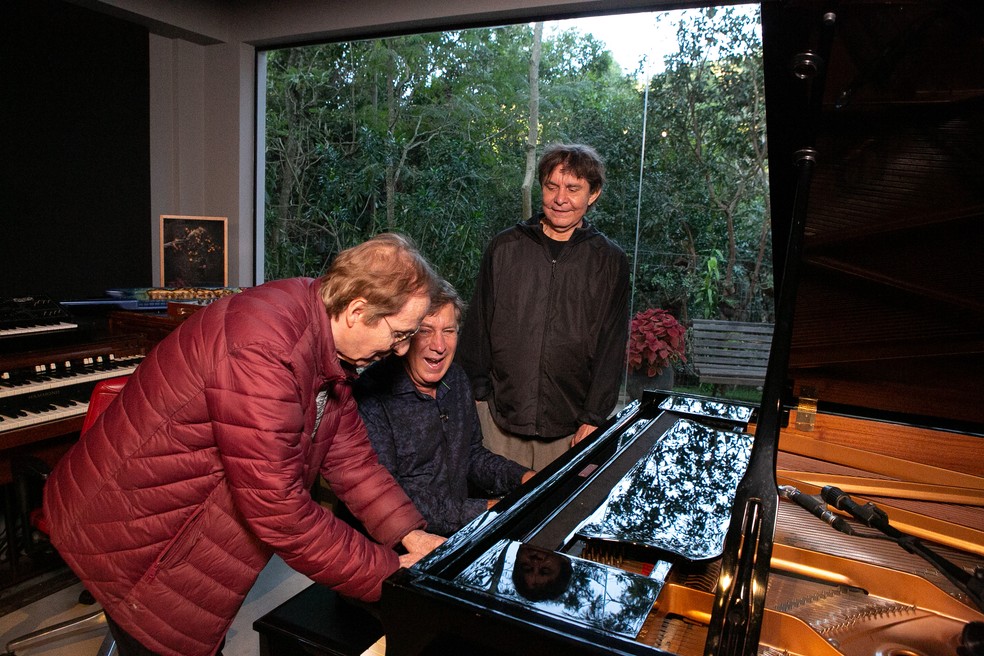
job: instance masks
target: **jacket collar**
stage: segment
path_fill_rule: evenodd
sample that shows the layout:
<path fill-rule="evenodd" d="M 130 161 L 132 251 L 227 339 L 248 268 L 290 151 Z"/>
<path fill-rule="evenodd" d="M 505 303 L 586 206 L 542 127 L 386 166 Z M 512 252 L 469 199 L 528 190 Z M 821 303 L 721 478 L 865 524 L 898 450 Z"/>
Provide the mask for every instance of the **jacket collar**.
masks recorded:
<path fill-rule="evenodd" d="M 356 378 L 356 372 L 341 361 L 336 350 L 331 329 L 330 319 L 320 295 L 320 284 L 319 279 L 311 279 L 308 291 L 308 299 L 309 324 L 312 334 L 316 360 L 319 364 L 319 370 L 326 380 L 344 380 Z"/>
<path fill-rule="evenodd" d="M 541 222 L 545 214 L 541 211 L 526 221 L 517 224 L 521 231 L 542 244 L 545 244 L 545 236 Z M 600 234 L 597 228 L 592 225 L 585 217 L 580 226 L 574 230 L 568 243 L 575 244 Z"/>
<path fill-rule="evenodd" d="M 407 371 L 402 356 L 390 355 L 385 359 L 371 366 L 371 375 L 376 379 L 377 383 L 382 383 L 392 396 L 408 394 L 413 394 L 423 399 L 434 398 L 419 391 Z M 437 387 L 437 399 L 442 398 L 447 392 L 449 388 L 446 382 L 447 373 Z"/>

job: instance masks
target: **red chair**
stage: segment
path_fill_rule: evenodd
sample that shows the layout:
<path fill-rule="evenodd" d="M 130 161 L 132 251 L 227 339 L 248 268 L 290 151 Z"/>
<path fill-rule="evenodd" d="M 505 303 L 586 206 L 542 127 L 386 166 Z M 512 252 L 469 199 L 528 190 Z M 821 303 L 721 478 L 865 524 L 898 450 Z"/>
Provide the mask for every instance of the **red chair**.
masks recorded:
<path fill-rule="evenodd" d="M 22 527 L 31 527 L 41 534 L 48 535 L 47 525 L 41 508 L 31 503 L 32 497 L 31 482 L 44 481 L 50 472 L 48 465 L 39 459 L 28 456 L 16 459 L 12 464 L 14 483 L 22 517 Z M 86 413 L 80 433 L 84 434 L 121 391 L 129 377 L 127 375 L 98 381 L 95 385 L 90 397 Z M 24 548 L 30 553 L 34 546 L 35 541 L 30 535 L 25 535 Z"/>
<path fill-rule="evenodd" d="M 129 378 L 128 376 L 120 376 L 120 377 L 105 379 L 97 382 L 91 394 L 87 411 L 81 431 L 83 434 L 94 424 L 96 420 L 115 398 L 120 392 Z"/>
<path fill-rule="evenodd" d="M 30 508 L 30 480 L 43 482 L 50 471 L 46 464 L 35 458 L 25 458 L 12 464 L 16 489 L 24 530 L 24 550 L 30 554 L 36 547 L 35 532 L 41 536 L 47 536 L 47 525 L 41 507 Z M 7 641 L 5 656 L 15 656 L 19 650 L 25 650 L 56 639 L 106 626 L 106 619 L 103 609 L 41 629 Z M 91 394 L 81 432 L 84 434 L 121 391 L 128 378 L 124 376 L 98 381 Z M 115 642 L 108 630 L 96 656 L 112 656 L 116 651 Z"/>

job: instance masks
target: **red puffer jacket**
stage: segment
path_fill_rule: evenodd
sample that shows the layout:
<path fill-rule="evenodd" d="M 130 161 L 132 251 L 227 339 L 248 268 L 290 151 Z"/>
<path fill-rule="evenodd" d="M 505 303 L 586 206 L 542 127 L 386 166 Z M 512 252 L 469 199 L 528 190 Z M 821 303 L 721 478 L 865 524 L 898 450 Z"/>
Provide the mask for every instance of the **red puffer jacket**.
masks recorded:
<path fill-rule="evenodd" d="M 193 315 L 149 354 L 111 405 L 58 464 L 45 487 L 45 510 L 55 547 L 113 619 L 148 648 L 169 656 L 213 655 L 258 574 L 274 552 L 294 569 L 349 596 L 374 601 L 380 594 L 382 580 L 400 567 L 393 547 L 408 531 L 425 526 L 422 518 L 372 451 L 333 343 L 327 315 L 312 279 L 294 279 L 268 283 L 222 300 Z M 309 491 L 319 471 L 381 546 L 365 538 L 312 499 Z M 318 392 L 327 391 L 327 405 L 316 429 Z"/>

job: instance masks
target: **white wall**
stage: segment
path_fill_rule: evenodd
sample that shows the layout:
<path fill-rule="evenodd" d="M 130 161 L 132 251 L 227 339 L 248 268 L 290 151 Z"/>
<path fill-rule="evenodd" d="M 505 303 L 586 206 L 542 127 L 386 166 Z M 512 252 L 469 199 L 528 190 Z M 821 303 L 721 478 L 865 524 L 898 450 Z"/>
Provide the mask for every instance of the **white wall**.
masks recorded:
<path fill-rule="evenodd" d="M 222 216 L 229 218 L 229 284 L 234 285 L 253 285 L 253 168 L 255 144 L 253 136 L 254 112 L 254 48 L 240 43 L 224 43 L 206 46 L 152 34 L 150 38 L 151 172 L 151 220 L 154 227 L 153 266 L 155 284 L 161 284 L 158 222 L 160 214 Z"/>

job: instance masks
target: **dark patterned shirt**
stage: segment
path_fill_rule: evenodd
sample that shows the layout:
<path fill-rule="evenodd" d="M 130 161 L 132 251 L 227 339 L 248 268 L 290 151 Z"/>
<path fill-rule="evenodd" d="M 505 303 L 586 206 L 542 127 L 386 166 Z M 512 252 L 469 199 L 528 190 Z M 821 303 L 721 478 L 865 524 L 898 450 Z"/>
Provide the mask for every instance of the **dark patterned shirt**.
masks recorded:
<path fill-rule="evenodd" d="M 427 531 L 448 536 L 487 509 L 487 498 L 470 497 L 469 489 L 488 496 L 500 496 L 519 486 L 526 467 L 488 451 L 482 444 L 482 435 L 469 380 L 459 365 L 453 363 L 439 385 L 435 398 L 418 391 L 407 374 L 401 358 L 391 357 L 372 366 L 361 375 L 355 386 L 356 398 L 372 444 L 381 462 L 394 476 L 428 522 Z"/>

